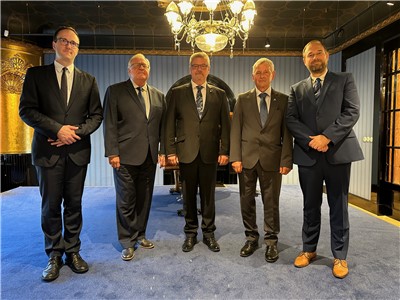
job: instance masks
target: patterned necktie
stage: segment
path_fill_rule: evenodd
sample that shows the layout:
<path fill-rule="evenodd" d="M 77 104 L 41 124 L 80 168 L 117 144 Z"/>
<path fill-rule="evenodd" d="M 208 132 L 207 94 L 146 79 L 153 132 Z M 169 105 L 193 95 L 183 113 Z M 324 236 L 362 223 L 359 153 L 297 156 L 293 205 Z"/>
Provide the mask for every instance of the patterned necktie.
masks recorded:
<path fill-rule="evenodd" d="M 145 102 L 144 98 L 142 94 L 143 87 L 139 87 L 135 88 L 138 90 L 138 97 L 142 106 L 146 112 L 146 116 L 147 115 L 147 111 Z"/>
<path fill-rule="evenodd" d="M 316 102 L 318 102 L 319 97 L 321 92 L 321 80 L 320 78 L 316 78 L 316 79 L 313 86 L 314 93 Z"/>
<path fill-rule="evenodd" d="M 203 86 L 197 86 L 196 103 L 198 113 L 200 118 L 202 117 L 203 107 L 203 99 L 201 89 L 202 91 Z"/>
<path fill-rule="evenodd" d="M 66 71 L 68 70 L 67 67 L 65 67 L 62 69 L 63 71 L 61 79 L 61 86 L 60 90 L 63 101 L 66 106 L 68 105 L 68 95 L 67 80 Z"/>
<path fill-rule="evenodd" d="M 260 100 L 260 117 L 262 126 L 263 128 L 267 119 L 268 113 L 268 111 L 266 103 L 266 99 L 267 93 L 261 93 L 259 94 Z"/>

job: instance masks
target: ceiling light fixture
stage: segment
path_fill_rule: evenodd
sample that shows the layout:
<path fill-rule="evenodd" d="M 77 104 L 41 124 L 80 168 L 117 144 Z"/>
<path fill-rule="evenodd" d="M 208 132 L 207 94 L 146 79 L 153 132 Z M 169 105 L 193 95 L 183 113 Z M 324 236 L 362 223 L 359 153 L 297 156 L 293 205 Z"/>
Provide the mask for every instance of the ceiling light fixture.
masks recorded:
<path fill-rule="evenodd" d="M 270 41 L 268 37 L 266 40 L 265 48 L 270 48 L 271 44 L 270 45 Z"/>
<path fill-rule="evenodd" d="M 394 2 L 390 1 L 389 0 L 386 4 L 389 6 L 394 6 Z"/>
<path fill-rule="evenodd" d="M 255 5 L 253 0 L 205 0 L 201 1 L 189 0 L 180 0 L 178 5 L 172 0 L 167 7 L 165 15 L 171 27 L 171 31 L 174 36 L 175 49 L 180 51 L 180 43 L 186 36 L 186 42 L 191 45 L 192 51 L 197 47 L 202 51 L 211 53 L 223 50 L 229 42 L 230 48 L 230 57 L 233 58 L 233 48 L 237 35 L 243 42 L 242 48 L 246 49 L 246 42 L 250 29 L 254 23 L 254 18 L 257 13 L 255 9 Z M 208 12 L 208 19 L 202 19 L 204 12 Z M 217 19 L 217 12 L 220 12 L 220 19 Z"/>

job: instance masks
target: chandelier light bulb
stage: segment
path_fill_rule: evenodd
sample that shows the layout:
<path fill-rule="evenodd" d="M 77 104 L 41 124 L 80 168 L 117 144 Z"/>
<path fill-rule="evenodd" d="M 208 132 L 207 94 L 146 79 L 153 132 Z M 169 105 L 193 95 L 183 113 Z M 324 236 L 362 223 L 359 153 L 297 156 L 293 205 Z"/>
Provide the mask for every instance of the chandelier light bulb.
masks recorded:
<path fill-rule="evenodd" d="M 166 16 L 168 21 L 170 25 L 174 23 L 178 19 L 179 15 L 179 10 L 177 5 L 172 1 L 167 7 L 165 15 Z"/>
<path fill-rule="evenodd" d="M 243 7 L 244 4 L 243 4 L 241 0 L 235 0 L 233 1 L 229 4 L 230 8 L 233 13 L 233 14 L 238 15 L 241 11 Z"/>
<path fill-rule="evenodd" d="M 204 0 L 204 3 L 209 11 L 215 11 L 215 10 L 217 7 L 220 1 L 221 0 Z"/>
<path fill-rule="evenodd" d="M 181 0 L 178 4 L 179 7 L 182 14 L 186 16 L 187 15 L 190 13 L 193 7 L 193 5 L 191 1 L 189 0 Z"/>

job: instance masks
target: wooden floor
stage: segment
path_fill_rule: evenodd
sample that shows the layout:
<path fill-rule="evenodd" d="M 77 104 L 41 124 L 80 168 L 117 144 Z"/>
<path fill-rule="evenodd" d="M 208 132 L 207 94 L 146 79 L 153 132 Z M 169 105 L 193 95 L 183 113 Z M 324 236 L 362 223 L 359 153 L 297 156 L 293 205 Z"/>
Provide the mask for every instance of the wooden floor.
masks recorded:
<path fill-rule="evenodd" d="M 377 193 L 371 193 L 371 199 L 370 201 L 353 195 L 349 194 L 349 203 L 361 208 L 374 214 L 378 215 Z M 393 215 L 388 217 L 392 218 L 398 221 L 400 221 L 400 211 L 396 209 L 393 209 Z"/>

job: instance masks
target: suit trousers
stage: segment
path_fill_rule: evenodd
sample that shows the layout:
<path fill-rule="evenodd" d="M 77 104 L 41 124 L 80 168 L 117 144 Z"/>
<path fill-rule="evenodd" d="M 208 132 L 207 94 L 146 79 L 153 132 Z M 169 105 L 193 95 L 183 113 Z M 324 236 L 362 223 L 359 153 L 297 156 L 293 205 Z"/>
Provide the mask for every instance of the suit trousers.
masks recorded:
<path fill-rule="evenodd" d="M 190 163 L 179 163 L 182 184 L 183 200 L 185 216 L 185 223 L 184 231 L 187 237 L 196 237 L 198 228 L 197 203 L 197 191 L 199 186 L 200 194 L 200 204 L 202 215 L 202 221 L 201 226 L 203 234 L 203 237 L 211 237 L 216 229 L 215 222 L 215 191 L 216 179 L 217 163 L 206 164 L 202 161 L 199 154 L 194 161 Z"/>
<path fill-rule="evenodd" d="M 149 149 L 147 157 L 143 164 L 137 166 L 131 165 L 121 164 L 119 170 L 113 169 L 116 194 L 117 228 L 119 241 L 123 248 L 134 247 L 136 241 L 145 238 L 145 236 L 150 211 L 154 187 L 154 183 L 156 170 L 156 165 L 152 159 L 150 149 Z"/>
<path fill-rule="evenodd" d="M 263 205 L 264 225 L 264 241 L 266 245 L 276 245 L 278 241 L 278 235 L 280 231 L 279 200 L 281 186 L 282 176 L 279 172 L 273 171 L 264 171 L 258 161 L 257 163 L 252 169 L 243 169 L 239 176 L 240 203 L 242 218 L 245 229 L 245 235 L 247 240 L 252 241 L 258 241 L 259 237 L 256 214 L 256 202 L 255 200 L 257 180 L 259 180 L 261 192 L 261 196 Z"/>
<path fill-rule="evenodd" d="M 323 183 L 325 180 L 329 210 L 331 237 L 331 250 L 335 258 L 342 259 L 346 259 L 349 243 L 348 193 L 350 176 L 351 163 L 334 165 L 329 163 L 326 159 L 325 153 L 321 155 L 313 166 L 298 166 L 300 183 L 304 199 L 302 236 L 303 242 L 303 251 L 310 252 L 316 251 L 320 233 L 321 221 L 321 211 L 323 188 Z"/>
<path fill-rule="evenodd" d="M 48 256 L 52 256 L 57 255 L 62 256 L 64 252 L 67 253 L 79 252 L 81 243 L 80 238 L 80 234 L 82 227 L 82 197 L 87 169 L 87 165 L 81 166 L 77 166 L 67 155 L 59 158 L 55 165 L 51 167 L 46 167 L 36 166 L 42 202 L 41 224 L 45 237 L 45 251 Z M 61 207 L 63 204 L 63 211 Z"/>

